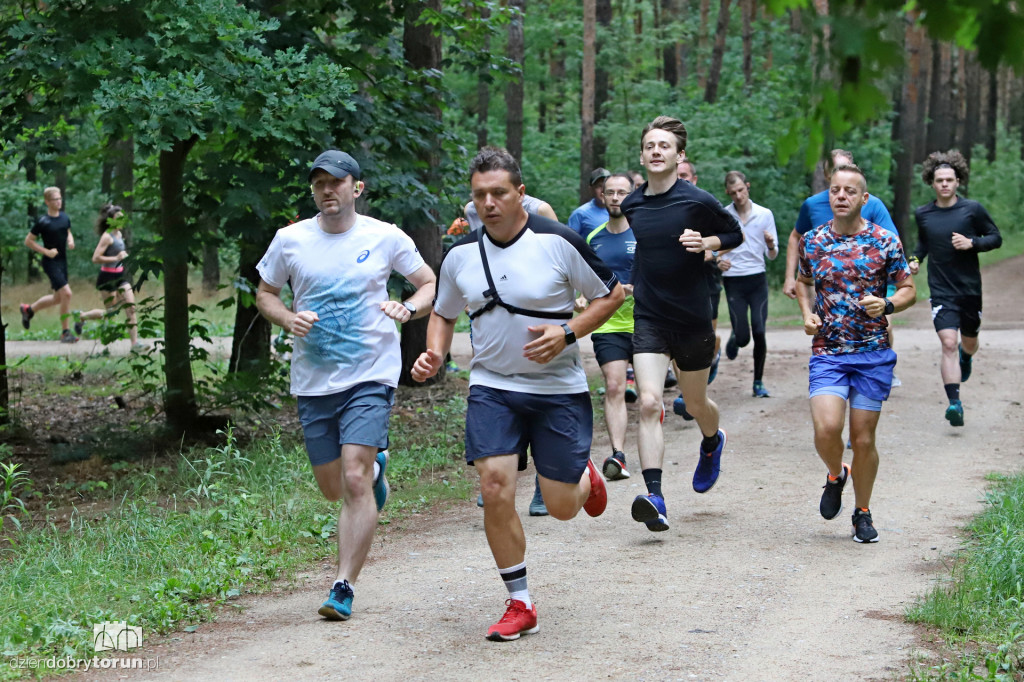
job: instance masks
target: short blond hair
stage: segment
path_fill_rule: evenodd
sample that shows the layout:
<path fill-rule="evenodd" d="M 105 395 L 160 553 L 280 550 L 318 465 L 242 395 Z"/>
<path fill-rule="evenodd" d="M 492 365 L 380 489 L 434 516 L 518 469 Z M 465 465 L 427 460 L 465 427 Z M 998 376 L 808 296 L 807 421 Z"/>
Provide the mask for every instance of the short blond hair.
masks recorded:
<path fill-rule="evenodd" d="M 44 189 L 43 193 L 44 199 L 49 198 L 55 194 L 59 195 L 61 192 L 60 188 L 55 186 L 49 186 Z"/>

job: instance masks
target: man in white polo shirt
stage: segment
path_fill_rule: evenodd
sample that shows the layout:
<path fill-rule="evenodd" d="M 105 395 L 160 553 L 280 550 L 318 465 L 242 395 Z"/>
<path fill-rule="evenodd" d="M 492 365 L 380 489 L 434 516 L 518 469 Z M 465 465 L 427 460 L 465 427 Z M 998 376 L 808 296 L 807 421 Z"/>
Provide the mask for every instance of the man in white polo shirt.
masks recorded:
<path fill-rule="evenodd" d="M 733 201 L 724 209 L 737 219 L 743 229 L 744 241 L 739 247 L 718 257 L 718 267 L 722 270 L 723 280 L 733 330 L 726 344 L 726 355 L 729 360 L 736 359 L 739 348 L 745 347 L 753 337 L 754 378 L 753 383 L 753 397 L 771 397 L 763 382 L 766 353 L 766 326 L 768 303 L 768 285 L 764 258 L 774 260 L 778 255 L 778 236 L 773 214 L 770 210 L 751 201 L 749 195 L 750 185 L 742 171 L 729 171 L 725 177 L 725 190 Z"/>

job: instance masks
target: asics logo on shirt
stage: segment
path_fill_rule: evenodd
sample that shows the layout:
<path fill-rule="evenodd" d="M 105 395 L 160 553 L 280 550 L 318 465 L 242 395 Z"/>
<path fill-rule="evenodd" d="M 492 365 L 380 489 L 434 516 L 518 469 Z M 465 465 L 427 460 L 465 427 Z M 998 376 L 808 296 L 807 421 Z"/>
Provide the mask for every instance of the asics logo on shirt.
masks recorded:
<path fill-rule="evenodd" d="M 370 254 L 370 250 L 363 250 L 358 256 L 356 260 L 357 263 L 362 263 L 368 258 Z"/>
<path fill-rule="evenodd" d="M 499 280 L 500 281 L 507 281 L 508 279 L 507 275 L 502 275 Z"/>

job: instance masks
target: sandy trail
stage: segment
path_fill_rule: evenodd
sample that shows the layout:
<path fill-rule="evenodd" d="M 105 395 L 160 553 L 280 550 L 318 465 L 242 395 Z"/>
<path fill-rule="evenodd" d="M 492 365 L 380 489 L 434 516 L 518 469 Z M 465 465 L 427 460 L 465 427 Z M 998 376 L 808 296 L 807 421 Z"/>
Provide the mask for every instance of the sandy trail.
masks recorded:
<path fill-rule="evenodd" d="M 146 645 L 144 655 L 161 660 L 158 671 L 118 671 L 119 676 L 157 680 L 420 679 L 878 680 L 902 677 L 912 654 L 921 650 L 920 631 L 902 621 L 905 608 L 948 572 L 947 560 L 961 543 L 960 527 L 980 510 L 987 472 L 1018 472 L 1022 462 L 1024 347 L 1022 342 L 1020 258 L 986 272 L 986 292 L 991 292 L 975 374 L 963 388 L 967 426 L 954 430 L 942 418 L 945 401 L 938 370 L 939 347 L 923 302 L 905 316 L 911 326 L 897 329 L 898 376 L 904 381 L 884 408 L 879 429 L 880 471 L 871 503 L 881 542 L 862 546 L 850 540 L 852 491 L 847 490 L 845 511 L 834 521 L 821 520 L 817 508 L 825 471 L 813 448 L 805 379 L 810 340 L 799 330 L 771 330 L 766 378 L 772 399 L 750 398 L 751 359 L 749 346 L 734 362 L 725 361 L 712 391 L 729 434 L 721 479 L 711 492 L 698 496 L 689 486 L 699 441 L 697 427 L 669 414 L 666 423 L 665 489 L 671 530 L 656 535 L 630 519 L 630 501 L 645 490 L 637 469 L 634 428 L 628 440 L 632 479 L 608 484 L 609 508 L 598 520 L 582 515 L 569 523 L 526 516 L 533 476 L 520 477 L 519 506 L 527 533 L 530 592 L 538 605 L 540 633 L 509 643 L 488 643 L 483 634 L 501 613 L 506 595 L 487 547 L 480 513 L 471 500 L 415 518 L 378 536 L 357 588 L 354 617 L 346 623 L 323 622 L 315 613 L 334 573 L 329 562 L 313 567 L 294 590 L 240 599 L 241 611 L 225 611 L 217 622 Z M 599 422 L 593 452 L 596 461 L 608 454 L 607 439 Z M 109 680 L 115 673 L 98 671 L 86 677 Z"/>

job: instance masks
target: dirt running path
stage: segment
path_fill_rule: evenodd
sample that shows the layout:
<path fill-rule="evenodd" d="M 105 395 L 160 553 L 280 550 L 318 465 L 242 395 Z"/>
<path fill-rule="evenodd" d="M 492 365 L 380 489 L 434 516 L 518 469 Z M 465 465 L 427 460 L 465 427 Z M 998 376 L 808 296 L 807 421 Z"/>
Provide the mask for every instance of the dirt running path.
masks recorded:
<path fill-rule="evenodd" d="M 358 587 L 354 618 L 346 623 L 324 622 L 315 613 L 334 572 L 328 563 L 313 567 L 295 591 L 242 600 L 243 611 L 222 613 L 218 622 L 146 647 L 146 657 L 161 657 L 159 672 L 118 671 L 137 680 L 425 679 L 878 680 L 902 677 L 910 656 L 922 646 L 918 630 L 902 621 L 904 609 L 948 571 L 947 559 L 960 546 L 960 527 L 979 511 L 987 472 L 1017 472 L 1024 461 L 1020 435 L 1024 365 L 1021 258 L 986 272 L 987 302 L 982 353 L 965 391 L 966 427 L 953 430 L 943 419 L 944 398 L 937 367 L 939 348 L 923 302 L 905 316 L 916 328 L 899 327 L 897 373 L 903 382 L 885 407 L 879 430 L 881 468 L 872 501 L 880 543 L 860 546 L 850 540 L 850 490 L 846 511 L 833 521 L 823 521 L 816 510 L 825 471 L 814 450 L 805 386 L 809 339 L 798 330 L 770 331 L 766 382 L 775 397 L 765 400 L 750 398 L 751 359 L 749 346 L 735 362 L 724 361 L 713 391 L 730 437 L 718 486 L 704 496 L 689 487 L 699 439 L 696 427 L 670 415 L 666 421 L 665 487 L 671 530 L 655 535 L 629 518 L 630 501 L 643 490 L 631 434 L 628 447 L 634 478 L 609 484 L 609 510 L 598 520 L 582 515 L 569 523 L 525 516 L 533 476 L 521 478 L 519 503 L 527 533 L 531 593 L 538 604 L 540 632 L 511 643 L 490 643 L 482 635 L 501 613 L 506 596 L 484 539 L 481 513 L 471 500 L 379 534 Z M 609 450 L 603 432 L 593 448 L 597 460 Z M 112 673 L 96 672 L 95 679 L 111 680 Z"/>

